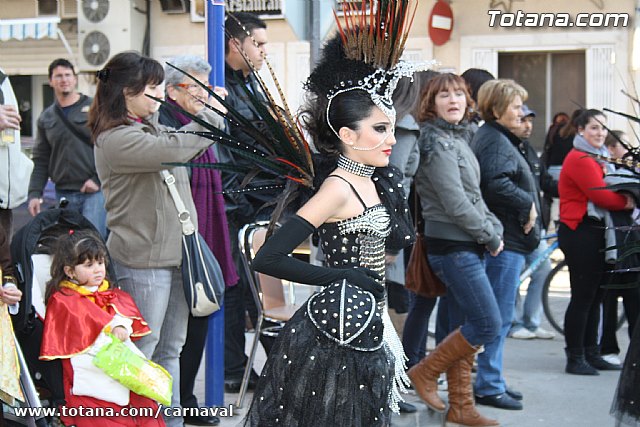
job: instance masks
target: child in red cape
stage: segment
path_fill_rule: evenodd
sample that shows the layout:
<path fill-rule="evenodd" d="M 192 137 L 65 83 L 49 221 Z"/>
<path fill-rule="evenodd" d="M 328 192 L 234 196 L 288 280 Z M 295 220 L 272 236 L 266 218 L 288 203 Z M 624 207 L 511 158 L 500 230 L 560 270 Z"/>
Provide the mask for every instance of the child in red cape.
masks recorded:
<path fill-rule="evenodd" d="M 162 416 L 155 417 L 158 405 L 155 401 L 130 391 L 92 364 L 96 350 L 94 344 L 101 333 L 110 332 L 126 344 L 135 347 L 129 342 L 148 334 L 150 330 L 130 295 L 119 289 L 111 288 L 106 276 L 107 249 L 101 239 L 92 232 L 71 230 L 68 235 L 61 236 L 52 260 L 51 279 L 48 283 L 45 296 L 46 312 L 40 358 L 44 360 L 62 359 L 64 387 L 67 411 L 60 414 L 64 424 L 80 427 L 144 426 L 148 427 L 165 426 Z"/>

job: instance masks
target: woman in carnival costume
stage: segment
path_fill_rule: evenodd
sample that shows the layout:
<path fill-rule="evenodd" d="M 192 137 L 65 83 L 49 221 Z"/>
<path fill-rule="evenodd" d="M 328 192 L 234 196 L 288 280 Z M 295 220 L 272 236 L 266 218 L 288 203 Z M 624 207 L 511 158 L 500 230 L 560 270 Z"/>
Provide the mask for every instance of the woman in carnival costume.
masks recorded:
<path fill-rule="evenodd" d="M 410 2 L 378 1 L 375 11 L 364 19 L 346 8 L 346 25 L 323 49 L 322 58 L 307 81 L 308 98 L 302 112 L 302 121 L 320 155 L 315 155 L 314 194 L 264 245 L 254 260 L 254 268 L 263 273 L 301 283 L 324 286 L 322 291 L 312 296 L 283 328 L 262 372 L 245 424 L 254 426 L 279 425 L 313 426 L 323 425 L 386 426 L 390 424 L 390 411 L 397 412 L 408 380 L 405 374 L 405 354 L 386 311 L 384 280 L 385 250 L 398 250 L 412 243 L 414 238 L 399 171 L 388 164 L 394 144 L 395 113 L 391 97 L 399 78 L 413 74 L 417 67 L 399 61 L 412 16 Z M 319 235 L 327 267 L 318 267 L 287 256 L 316 230 Z"/>
<path fill-rule="evenodd" d="M 325 287 L 323 291 L 311 297 L 283 328 L 262 372 L 244 424 L 254 426 L 286 425 L 291 426 L 389 426 L 391 411 L 398 412 L 402 394 L 409 383 L 405 373 L 405 357 L 401 343 L 386 312 L 384 280 L 385 250 L 398 251 L 414 242 L 414 232 L 402 186 L 402 173 L 388 164 L 394 143 L 395 113 L 392 101 L 392 93 L 401 77 L 411 77 L 415 71 L 426 70 L 431 64 L 414 65 L 399 61 L 415 11 L 415 0 L 363 2 L 363 10 L 356 11 L 348 2 L 343 4 L 345 24 L 323 50 L 322 58 L 307 81 L 308 98 L 300 117 L 318 152 L 312 153 L 284 99 L 281 108 L 247 57 L 258 83 L 266 95 L 267 103 L 246 89 L 247 100 L 262 114 L 264 126 L 259 127 L 243 118 L 234 108 L 212 91 L 210 95 L 223 105 L 227 111 L 218 111 L 232 127 L 238 127 L 255 141 L 255 147 L 249 147 L 241 141 L 210 126 L 208 132 L 196 132 L 253 161 L 251 168 L 222 163 L 202 165 L 178 163 L 173 165 L 231 170 L 245 174 L 242 188 L 224 190 L 230 192 L 282 188 L 271 219 L 272 226 L 294 200 L 310 196 L 298 211 L 266 241 L 252 263 L 255 270 L 288 280 Z M 327 267 L 314 266 L 287 256 L 314 231 L 319 233 Z M 204 124 L 197 116 L 181 111 L 199 123 Z M 277 90 L 282 94 L 274 75 Z"/>

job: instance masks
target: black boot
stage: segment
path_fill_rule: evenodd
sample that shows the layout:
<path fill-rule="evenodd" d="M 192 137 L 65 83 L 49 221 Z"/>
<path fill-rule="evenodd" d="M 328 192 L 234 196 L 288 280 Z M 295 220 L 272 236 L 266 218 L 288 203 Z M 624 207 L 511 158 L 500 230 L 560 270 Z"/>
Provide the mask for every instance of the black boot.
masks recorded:
<path fill-rule="evenodd" d="M 618 364 L 613 364 L 608 362 L 602 358 L 598 346 L 592 347 L 585 347 L 585 359 L 590 365 L 598 370 L 621 370 L 622 366 Z"/>
<path fill-rule="evenodd" d="M 599 375 L 598 371 L 586 361 L 585 354 L 583 349 L 571 349 L 565 348 L 565 352 L 567 357 L 567 362 L 565 370 L 568 373 L 578 375 Z"/>

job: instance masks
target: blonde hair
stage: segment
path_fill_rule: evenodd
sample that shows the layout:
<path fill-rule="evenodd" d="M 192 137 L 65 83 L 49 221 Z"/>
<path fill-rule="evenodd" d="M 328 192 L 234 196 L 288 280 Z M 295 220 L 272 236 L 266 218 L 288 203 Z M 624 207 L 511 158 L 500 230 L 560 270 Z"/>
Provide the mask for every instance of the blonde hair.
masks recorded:
<path fill-rule="evenodd" d="M 528 97 L 527 90 L 513 80 L 509 79 L 498 79 L 485 82 L 480 88 L 478 92 L 478 110 L 483 119 L 488 122 L 496 121 L 501 116 L 505 113 L 510 103 L 519 95 L 523 103 Z"/>

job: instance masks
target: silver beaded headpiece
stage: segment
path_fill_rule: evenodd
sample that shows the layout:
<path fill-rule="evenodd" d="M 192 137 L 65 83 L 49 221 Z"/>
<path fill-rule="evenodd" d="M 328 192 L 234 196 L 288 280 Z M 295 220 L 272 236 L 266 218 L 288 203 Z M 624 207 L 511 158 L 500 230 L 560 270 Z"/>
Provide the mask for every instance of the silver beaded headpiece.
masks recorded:
<path fill-rule="evenodd" d="M 371 74 L 355 82 L 351 80 L 347 81 L 342 81 L 337 85 L 327 94 L 328 102 L 326 109 L 326 116 L 327 124 L 337 137 L 340 138 L 337 131 L 330 122 L 329 114 L 333 99 L 339 95 L 346 92 L 356 90 L 361 90 L 367 92 L 376 106 L 388 117 L 391 122 L 392 126 L 395 126 L 396 118 L 396 114 L 392 99 L 393 93 L 400 79 L 404 77 L 409 77 L 413 80 L 413 73 L 421 71 L 425 71 L 431 68 L 437 61 L 418 62 L 416 63 L 404 61 L 400 61 L 390 69 L 378 68 Z"/>

